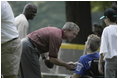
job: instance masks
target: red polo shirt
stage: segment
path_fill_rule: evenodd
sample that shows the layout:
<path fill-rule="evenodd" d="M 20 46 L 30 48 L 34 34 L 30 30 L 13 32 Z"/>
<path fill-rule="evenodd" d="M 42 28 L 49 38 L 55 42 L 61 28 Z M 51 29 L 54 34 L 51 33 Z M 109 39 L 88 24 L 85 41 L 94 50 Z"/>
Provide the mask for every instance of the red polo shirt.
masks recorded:
<path fill-rule="evenodd" d="M 62 30 L 58 28 L 54 27 L 44 27 L 46 28 L 42 28 L 33 32 L 29 34 L 28 33 L 28 37 L 36 44 L 36 46 L 41 53 L 44 53 L 49 52 L 49 56 L 52 57 L 53 57 L 57 58 L 59 49 L 61 45 L 62 41 Z"/>

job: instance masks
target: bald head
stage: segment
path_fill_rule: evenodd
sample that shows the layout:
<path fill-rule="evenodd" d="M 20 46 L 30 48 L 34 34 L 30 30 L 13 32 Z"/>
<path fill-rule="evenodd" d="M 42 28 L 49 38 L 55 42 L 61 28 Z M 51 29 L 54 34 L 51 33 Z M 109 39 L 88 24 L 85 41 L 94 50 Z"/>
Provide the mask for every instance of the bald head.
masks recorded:
<path fill-rule="evenodd" d="M 32 20 L 36 14 L 37 12 L 37 6 L 33 4 L 29 3 L 27 4 L 26 4 L 23 10 L 23 14 L 26 16 L 27 20 L 31 19 Z"/>

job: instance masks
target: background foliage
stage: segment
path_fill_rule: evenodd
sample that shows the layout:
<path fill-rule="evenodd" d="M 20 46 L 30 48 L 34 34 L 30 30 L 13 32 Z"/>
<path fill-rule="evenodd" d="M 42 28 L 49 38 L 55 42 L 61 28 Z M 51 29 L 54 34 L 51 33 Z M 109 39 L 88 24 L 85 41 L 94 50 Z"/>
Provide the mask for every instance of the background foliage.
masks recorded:
<path fill-rule="evenodd" d="M 65 10 L 66 12 L 65 6 L 65 2 L 63 1 L 9 1 L 9 2 L 12 7 L 15 17 L 22 13 L 22 11 L 24 7 L 27 3 L 31 3 L 35 4 L 38 8 L 38 12 L 35 18 L 33 19 L 35 20 L 29 21 L 30 25 L 29 32 L 31 32 L 40 28 L 48 26 L 53 26 L 61 28 L 64 24 L 66 20 L 66 15 Z M 111 1 L 91 1 L 91 14 L 94 16 L 92 22 L 94 21 L 98 21 L 98 18 L 97 17 L 101 16 L 103 12 L 105 9 L 106 8 L 111 7 Z"/>

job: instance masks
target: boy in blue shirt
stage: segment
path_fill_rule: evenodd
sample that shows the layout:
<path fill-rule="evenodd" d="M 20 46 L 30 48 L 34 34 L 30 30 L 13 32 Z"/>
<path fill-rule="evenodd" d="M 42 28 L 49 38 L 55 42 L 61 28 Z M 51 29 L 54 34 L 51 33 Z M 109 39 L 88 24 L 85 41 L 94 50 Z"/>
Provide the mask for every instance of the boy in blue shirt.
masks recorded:
<path fill-rule="evenodd" d="M 90 35 L 89 35 L 87 40 L 85 44 L 85 51 L 83 56 L 81 56 L 77 63 L 77 66 L 75 70 L 73 76 L 72 74 L 72 78 L 86 77 L 84 76 L 88 75 L 87 72 L 89 69 L 90 69 L 92 60 L 97 59 L 99 59 L 99 53 L 97 51 L 100 45 L 100 38 L 96 35 L 92 34 Z"/>

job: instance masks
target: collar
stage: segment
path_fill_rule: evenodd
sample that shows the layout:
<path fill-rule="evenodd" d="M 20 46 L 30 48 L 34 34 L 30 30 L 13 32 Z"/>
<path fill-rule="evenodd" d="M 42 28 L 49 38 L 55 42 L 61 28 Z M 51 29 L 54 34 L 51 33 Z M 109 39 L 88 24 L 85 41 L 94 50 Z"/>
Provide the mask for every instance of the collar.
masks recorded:
<path fill-rule="evenodd" d="M 64 39 L 64 32 L 61 28 L 62 32 L 62 39 Z"/>

